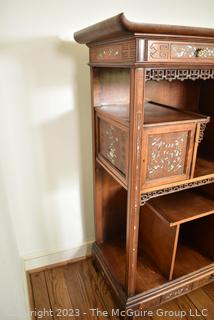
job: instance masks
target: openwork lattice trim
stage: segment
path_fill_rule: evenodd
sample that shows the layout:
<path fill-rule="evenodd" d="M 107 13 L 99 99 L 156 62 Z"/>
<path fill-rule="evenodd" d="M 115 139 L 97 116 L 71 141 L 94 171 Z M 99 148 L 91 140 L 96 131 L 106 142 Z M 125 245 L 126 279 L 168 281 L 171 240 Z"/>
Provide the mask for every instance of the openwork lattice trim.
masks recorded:
<path fill-rule="evenodd" d="M 205 80 L 210 79 L 214 79 L 214 69 L 146 69 L 146 81 L 151 80 L 157 80 L 155 81 L 164 80 L 170 80 L 168 81 L 176 80 L 180 80 L 182 81 L 187 79 L 194 80 L 200 79 Z"/>
<path fill-rule="evenodd" d="M 149 199 L 165 195 L 176 192 L 204 185 L 214 182 L 214 177 L 209 178 L 198 181 L 192 182 L 183 184 L 178 186 L 166 188 L 159 190 L 142 194 L 141 197 L 141 205 L 144 205 Z"/>
<path fill-rule="evenodd" d="M 200 124 L 200 132 L 199 136 L 198 143 L 201 143 L 204 137 L 204 133 L 208 122 L 210 121 L 208 120 L 209 121 Z"/>

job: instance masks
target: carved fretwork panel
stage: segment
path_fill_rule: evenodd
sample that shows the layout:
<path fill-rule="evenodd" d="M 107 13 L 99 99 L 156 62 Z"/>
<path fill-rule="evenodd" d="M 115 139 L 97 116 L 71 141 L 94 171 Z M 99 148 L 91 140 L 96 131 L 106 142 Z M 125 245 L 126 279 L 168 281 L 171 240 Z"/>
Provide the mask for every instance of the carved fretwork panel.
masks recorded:
<path fill-rule="evenodd" d="M 180 191 L 197 187 L 212 183 L 214 182 L 214 177 L 209 177 L 211 178 L 207 178 L 191 182 L 189 182 L 172 187 L 169 187 L 154 191 L 142 193 L 141 196 L 141 205 L 143 205 L 149 200 L 153 198 L 154 198 L 165 195 Z"/>
<path fill-rule="evenodd" d="M 200 79 L 205 80 L 210 79 L 214 79 L 214 69 L 146 69 L 146 81 L 151 80 L 159 81 L 162 80 L 166 80 L 170 81 L 177 80 L 181 80 L 181 81 L 190 79 L 191 80 L 195 80 Z"/>
<path fill-rule="evenodd" d="M 99 138 L 98 153 L 98 157 L 104 158 L 106 160 L 117 169 L 124 175 L 127 176 L 127 160 L 128 162 L 127 153 L 128 139 L 128 135 L 127 131 L 125 131 L 110 123 L 100 118 L 98 127 L 99 129 Z"/>
<path fill-rule="evenodd" d="M 198 143 L 201 143 L 204 137 L 205 130 L 207 125 L 208 121 L 207 122 L 201 123 L 200 127 L 200 131 Z"/>
<path fill-rule="evenodd" d="M 150 135 L 149 138 L 148 148 L 149 146 L 148 161 L 147 174 L 146 179 L 148 180 L 159 179 L 164 177 L 168 177 L 177 175 L 181 175 L 185 173 L 185 163 L 187 148 L 188 136 L 188 132 L 169 133 L 152 135 Z"/>

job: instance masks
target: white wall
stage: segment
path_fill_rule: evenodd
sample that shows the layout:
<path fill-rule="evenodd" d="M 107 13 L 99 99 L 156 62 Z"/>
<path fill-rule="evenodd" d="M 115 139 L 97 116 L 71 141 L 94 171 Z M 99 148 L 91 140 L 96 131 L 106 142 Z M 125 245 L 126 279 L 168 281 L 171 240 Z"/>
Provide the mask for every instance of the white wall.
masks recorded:
<path fill-rule="evenodd" d="M 31 258 L 76 247 L 94 238 L 92 194 L 90 102 L 89 83 L 88 52 L 86 47 L 77 44 L 72 41 L 73 32 L 90 24 L 124 11 L 128 18 L 139 21 L 213 27 L 214 0 L 201 1 L 185 0 L 155 0 L 151 1 L 135 0 L 130 1 L 120 0 L 93 0 L 89 1 L 55 0 L 0 0 L 0 126 L 3 133 L 1 144 L 2 169 L 4 178 L 4 186 L 8 200 L 8 204 L 20 256 Z"/>
<path fill-rule="evenodd" d="M 0 173 L 0 185 L 1 189 L 0 196 L 0 252 L 1 256 L 0 269 L 0 318 L 6 320 L 24 320 L 28 319 L 26 308 L 24 288 L 23 262 L 20 257 L 18 251 L 17 245 L 15 241 L 12 225 L 9 215 L 6 196 L 4 192 L 3 182 L 1 172 Z"/>

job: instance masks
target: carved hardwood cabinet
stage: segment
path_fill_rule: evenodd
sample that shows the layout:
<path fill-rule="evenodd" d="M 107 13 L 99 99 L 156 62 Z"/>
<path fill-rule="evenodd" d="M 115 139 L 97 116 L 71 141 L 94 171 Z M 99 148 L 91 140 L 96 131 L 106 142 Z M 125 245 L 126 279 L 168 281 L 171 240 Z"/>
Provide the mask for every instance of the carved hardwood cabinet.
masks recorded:
<path fill-rule="evenodd" d="M 124 310 L 149 309 L 191 291 L 214 280 L 214 88 L 214 29 L 145 24 L 128 21 L 122 13 L 116 16 L 75 33 L 76 42 L 88 44 L 90 55 L 93 137 L 94 171 L 94 197 L 96 232 L 96 241 L 93 246 L 93 258 L 96 265 L 110 285 L 119 307 Z"/>

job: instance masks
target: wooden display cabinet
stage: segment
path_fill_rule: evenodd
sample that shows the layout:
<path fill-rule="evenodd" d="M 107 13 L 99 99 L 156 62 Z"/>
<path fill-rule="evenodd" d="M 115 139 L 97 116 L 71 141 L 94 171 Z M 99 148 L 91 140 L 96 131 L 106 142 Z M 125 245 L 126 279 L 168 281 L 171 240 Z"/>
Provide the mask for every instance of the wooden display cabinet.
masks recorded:
<path fill-rule="evenodd" d="M 214 277 L 214 187 L 214 150 L 213 146 L 214 126 L 214 29 L 132 23 L 121 14 L 75 33 L 76 42 L 88 44 L 90 55 L 93 135 L 94 173 L 94 190 L 96 238 L 92 251 L 94 261 L 114 292 L 116 301 L 121 309 L 145 309 L 157 306 L 165 302 L 213 281 Z"/>

